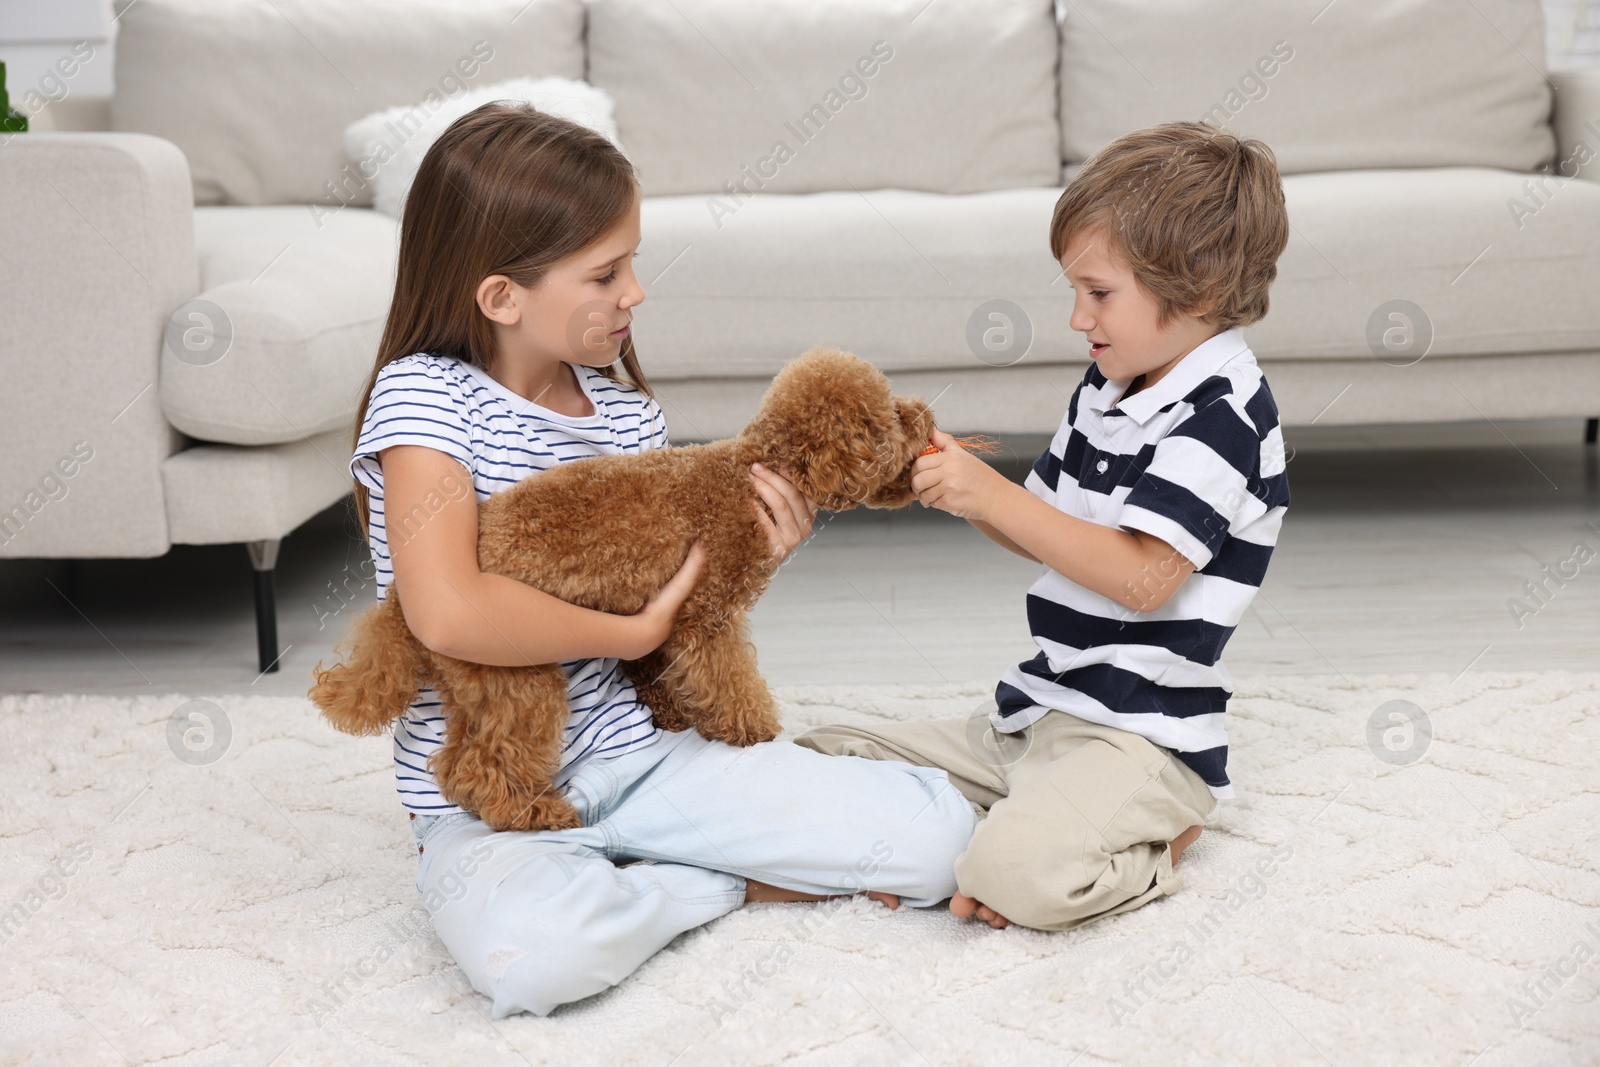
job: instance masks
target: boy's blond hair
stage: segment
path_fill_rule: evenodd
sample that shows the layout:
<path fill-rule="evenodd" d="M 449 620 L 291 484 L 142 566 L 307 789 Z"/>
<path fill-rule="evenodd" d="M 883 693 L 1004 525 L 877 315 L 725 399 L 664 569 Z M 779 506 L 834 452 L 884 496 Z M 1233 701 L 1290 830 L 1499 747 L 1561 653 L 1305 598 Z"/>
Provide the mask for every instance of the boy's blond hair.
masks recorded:
<path fill-rule="evenodd" d="M 1094 153 L 1055 205 L 1050 234 L 1051 253 L 1059 261 L 1075 234 L 1097 227 L 1110 245 L 1106 253 L 1123 262 L 1158 303 L 1158 326 L 1164 329 L 1177 314 L 1190 313 L 1212 299 L 1216 304 L 1201 318 L 1219 332 L 1259 321 L 1268 311 L 1268 291 L 1289 235 L 1285 200 L 1273 152 L 1262 140 L 1240 139 L 1229 132 L 1198 122 L 1181 120 L 1127 133 Z"/>

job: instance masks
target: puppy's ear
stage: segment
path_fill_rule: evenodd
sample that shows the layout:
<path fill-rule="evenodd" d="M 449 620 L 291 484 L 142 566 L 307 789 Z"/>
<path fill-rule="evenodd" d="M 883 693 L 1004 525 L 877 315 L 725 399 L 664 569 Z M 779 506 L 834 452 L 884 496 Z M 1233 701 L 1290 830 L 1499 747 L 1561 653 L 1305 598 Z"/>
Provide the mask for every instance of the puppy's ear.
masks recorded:
<path fill-rule="evenodd" d="M 898 508 L 909 504 L 913 497 L 911 486 L 912 468 L 916 460 L 929 445 L 934 426 L 933 411 L 920 397 L 896 397 L 892 399 L 899 422 L 899 432 L 893 444 L 895 459 L 888 473 L 888 479 L 867 497 L 865 505 L 872 508 Z"/>
<path fill-rule="evenodd" d="M 900 419 L 902 429 L 909 443 L 918 445 L 912 456 L 913 460 L 930 442 L 934 424 L 933 411 L 922 398 L 896 396 L 893 401 L 896 412 Z"/>

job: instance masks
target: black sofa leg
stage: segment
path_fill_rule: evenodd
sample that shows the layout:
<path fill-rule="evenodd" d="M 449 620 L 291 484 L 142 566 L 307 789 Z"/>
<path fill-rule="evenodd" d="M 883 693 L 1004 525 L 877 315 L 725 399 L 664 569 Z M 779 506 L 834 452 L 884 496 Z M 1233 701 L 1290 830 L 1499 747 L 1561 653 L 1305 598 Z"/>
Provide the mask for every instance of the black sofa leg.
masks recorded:
<path fill-rule="evenodd" d="M 1587 445 L 1595 445 L 1600 437 L 1600 418 L 1587 418 L 1585 425 L 1585 430 L 1584 443 Z"/>
<path fill-rule="evenodd" d="M 274 539 L 247 543 L 254 574 L 254 588 L 259 669 L 261 673 L 277 672 L 280 655 L 277 636 L 274 579 L 275 567 L 280 541 Z"/>

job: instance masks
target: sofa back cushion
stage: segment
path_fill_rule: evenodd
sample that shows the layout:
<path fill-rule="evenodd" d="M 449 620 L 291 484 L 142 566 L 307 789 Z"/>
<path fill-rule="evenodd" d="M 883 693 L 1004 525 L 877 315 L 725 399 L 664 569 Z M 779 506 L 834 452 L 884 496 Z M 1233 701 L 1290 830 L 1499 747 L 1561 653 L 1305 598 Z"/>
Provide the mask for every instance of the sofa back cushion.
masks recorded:
<path fill-rule="evenodd" d="M 613 95 L 620 138 L 638 168 L 646 194 L 722 194 L 730 208 L 757 190 L 794 193 L 888 187 L 954 193 L 1057 184 L 1060 170 L 1056 99 L 1057 40 L 1052 0 L 672 0 L 591 0 L 589 31 L 589 80 Z"/>
<path fill-rule="evenodd" d="M 1072 0 L 1062 25 L 1061 108 L 1065 160 L 1076 164 L 1125 132 L 1172 120 L 1202 120 L 1269 143 L 1283 173 L 1352 169 L 1470 165 L 1528 171 L 1554 157 L 1550 92 L 1544 73 L 1544 23 L 1540 0 L 1323 0 L 1308 4 L 1299 0 Z"/>
<path fill-rule="evenodd" d="M 254 205 L 294 203 L 369 204 L 371 169 L 346 158 L 342 134 L 350 122 L 388 106 L 417 103 L 434 107 L 467 88 L 523 75 L 583 77 L 583 0 L 227 0 L 121 0 L 112 128 L 153 134 L 177 143 L 189 160 L 197 203 Z"/>

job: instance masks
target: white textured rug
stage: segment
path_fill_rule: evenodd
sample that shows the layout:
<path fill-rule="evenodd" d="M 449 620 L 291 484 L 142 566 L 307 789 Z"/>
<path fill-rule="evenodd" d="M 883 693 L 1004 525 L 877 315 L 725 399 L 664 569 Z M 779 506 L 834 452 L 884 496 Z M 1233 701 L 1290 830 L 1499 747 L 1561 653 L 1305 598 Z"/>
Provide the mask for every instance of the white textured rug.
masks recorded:
<path fill-rule="evenodd" d="M 1231 706 L 1232 775 L 1240 788 L 1181 864 L 1188 885 L 1177 896 L 1065 935 L 960 924 L 940 910 L 889 912 L 867 902 L 749 907 L 679 939 L 618 988 L 542 1019 L 522 1015 L 496 1024 L 434 937 L 413 888 L 415 853 L 392 787 L 387 739 L 354 740 L 329 730 L 303 700 L 218 697 L 230 734 L 223 757 L 207 764 L 204 732 L 169 735 L 169 718 L 185 700 L 34 697 L 0 699 L 5 752 L 0 885 L 0 1057 L 5 1063 L 120 1064 L 744 1064 L 1379 1064 L 1502 1065 L 1600 1063 L 1600 674 L 1241 679 Z M 966 715 L 987 694 L 988 684 L 968 688 L 792 689 L 783 694 L 791 727 L 831 721 Z M 1371 715 L 1391 699 L 1424 708 L 1433 734 L 1381 720 L 1369 743 Z"/>

